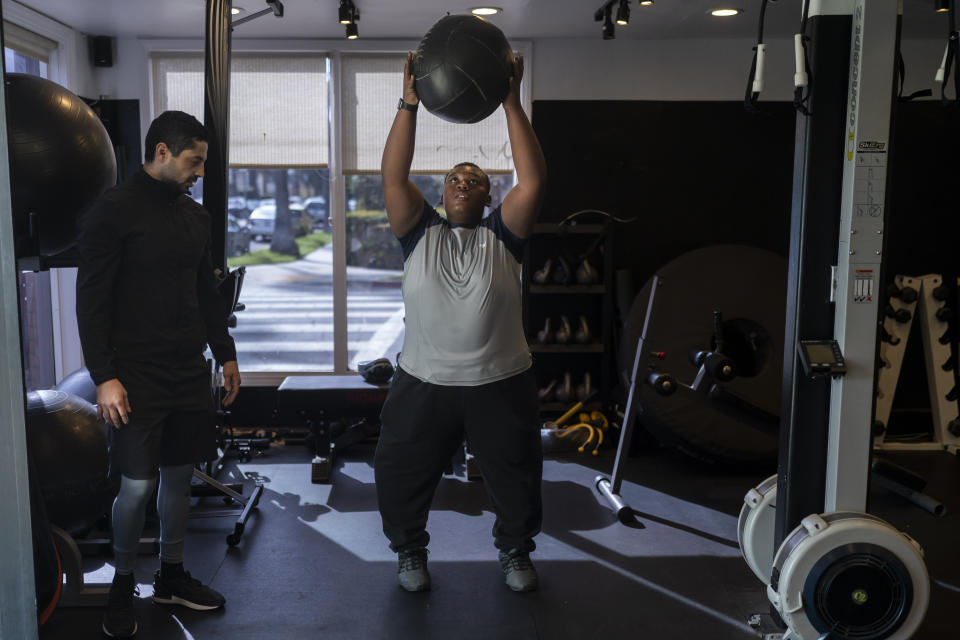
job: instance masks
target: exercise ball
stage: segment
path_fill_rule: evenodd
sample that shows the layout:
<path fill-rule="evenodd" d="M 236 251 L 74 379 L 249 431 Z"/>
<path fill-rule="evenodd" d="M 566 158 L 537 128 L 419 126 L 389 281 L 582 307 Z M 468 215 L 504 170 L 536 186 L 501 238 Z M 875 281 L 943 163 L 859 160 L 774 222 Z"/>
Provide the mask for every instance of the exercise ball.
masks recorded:
<path fill-rule="evenodd" d="M 787 260 L 771 251 L 743 245 L 712 245 L 680 255 L 656 271 L 660 283 L 654 295 L 644 351 L 662 353 L 664 357 L 640 362 L 691 386 L 700 368 L 690 361 L 690 352 L 714 350 L 714 312 L 720 311 L 724 355 L 733 360 L 737 375 L 730 382 L 720 382 L 714 394 L 680 385 L 674 394 L 664 397 L 642 382 L 639 399 L 643 411 L 636 416 L 640 424 L 663 445 L 672 446 L 699 459 L 719 463 L 769 463 L 777 458 L 785 325 Z M 651 277 L 636 296 L 625 324 L 618 362 L 621 379 L 630 381 L 638 339 L 643 333 L 653 282 Z"/>
<path fill-rule="evenodd" d="M 55 387 L 55 390 L 74 395 L 79 397 L 92 404 L 96 404 L 96 385 L 93 381 L 88 369 L 86 367 L 82 367 L 65 376 Z"/>
<path fill-rule="evenodd" d="M 26 426 L 28 450 L 35 465 L 40 491 L 43 496 L 50 522 L 75 535 L 88 531 L 109 508 L 120 484 L 108 477 L 109 465 L 108 454 L 107 425 L 99 420 L 94 406 L 74 395 L 54 390 L 41 390 L 27 394 Z"/>
<path fill-rule="evenodd" d="M 39 255 L 50 256 L 61 252 L 75 243 L 78 231 L 77 218 L 101 193 L 116 182 L 116 160 L 111 141 L 104 126 L 93 111 L 82 99 L 54 82 L 31 75 L 11 73 L 5 76 L 6 99 L 12 209 L 18 256 Z"/>
<path fill-rule="evenodd" d="M 435 23 L 420 42 L 413 59 L 413 71 L 416 91 L 424 107 L 433 114 L 445 120 L 457 123 L 473 123 L 485 119 L 503 102 L 509 90 L 509 79 L 513 72 L 513 51 L 501 30 L 491 23 L 475 15 L 449 15 Z"/>

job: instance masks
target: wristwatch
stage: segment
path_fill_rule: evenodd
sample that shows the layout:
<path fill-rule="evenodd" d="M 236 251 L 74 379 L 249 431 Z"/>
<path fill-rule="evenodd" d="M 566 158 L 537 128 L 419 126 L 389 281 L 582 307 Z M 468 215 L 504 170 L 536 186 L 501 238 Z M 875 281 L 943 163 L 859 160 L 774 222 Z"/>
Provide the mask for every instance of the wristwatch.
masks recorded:
<path fill-rule="evenodd" d="M 410 111 L 416 113 L 418 109 L 418 104 L 414 104 L 406 103 L 401 97 L 396 108 L 399 110 L 405 110 Z"/>

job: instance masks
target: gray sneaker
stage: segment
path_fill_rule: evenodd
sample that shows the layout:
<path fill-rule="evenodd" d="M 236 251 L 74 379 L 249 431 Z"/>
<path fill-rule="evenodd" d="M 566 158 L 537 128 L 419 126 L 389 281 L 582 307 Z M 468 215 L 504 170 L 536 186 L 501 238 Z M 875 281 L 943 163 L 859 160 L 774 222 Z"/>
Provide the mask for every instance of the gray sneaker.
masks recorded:
<path fill-rule="evenodd" d="M 427 549 L 421 548 L 398 552 L 399 565 L 398 572 L 398 580 L 401 587 L 410 592 L 420 592 L 430 590 L 431 586 L 431 581 L 427 566 Z"/>
<path fill-rule="evenodd" d="M 500 550 L 499 555 L 500 564 L 505 576 L 505 582 L 513 591 L 520 592 L 534 591 L 538 589 L 538 575 L 528 554 L 515 549 L 507 551 Z"/>

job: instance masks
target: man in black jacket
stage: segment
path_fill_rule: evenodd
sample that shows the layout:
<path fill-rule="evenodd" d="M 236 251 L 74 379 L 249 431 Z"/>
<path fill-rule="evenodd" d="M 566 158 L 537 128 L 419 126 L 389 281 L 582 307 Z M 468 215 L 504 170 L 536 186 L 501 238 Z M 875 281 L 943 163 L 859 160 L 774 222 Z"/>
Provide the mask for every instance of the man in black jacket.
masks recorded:
<path fill-rule="evenodd" d="M 121 475 L 121 487 L 112 511 L 116 571 L 103 621 L 103 630 L 109 637 L 132 637 L 138 629 L 132 606 L 136 583 L 133 571 L 147 503 L 159 478 L 158 509 L 161 527 L 161 568 L 154 576 L 154 600 L 202 610 L 219 608 L 224 602 L 222 595 L 191 577 L 182 564 L 193 465 L 216 457 L 215 427 L 209 369 L 202 354 L 207 344 L 223 367 L 225 405 L 232 404 L 241 383 L 233 340 L 228 333 L 226 301 L 219 295 L 210 253 L 211 225 L 209 213 L 186 194 L 203 173 L 208 148 L 204 126 L 185 112 L 167 111 L 150 125 L 145 142 L 145 162 L 140 172 L 105 193 L 82 219 L 79 242 L 80 262 L 77 285 L 77 316 L 84 358 L 97 388 L 98 413 L 111 425 L 110 473 Z"/>

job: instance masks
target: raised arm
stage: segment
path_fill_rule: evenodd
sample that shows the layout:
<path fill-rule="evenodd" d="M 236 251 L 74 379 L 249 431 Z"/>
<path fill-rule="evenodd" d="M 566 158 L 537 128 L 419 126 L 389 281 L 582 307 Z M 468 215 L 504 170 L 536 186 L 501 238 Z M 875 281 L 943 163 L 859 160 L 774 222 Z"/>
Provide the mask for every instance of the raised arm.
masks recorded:
<path fill-rule="evenodd" d="M 383 151 L 381 167 L 383 190 L 389 224 L 395 236 L 403 237 L 418 224 L 423 211 L 423 197 L 420 191 L 408 178 L 413 158 L 415 142 L 417 111 L 401 107 L 397 112 Z M 404 68 L 404 77 L 402 99 L 404 103 L 416 107 L 420 103 L 414 86 L 414 80 L 412 70 L 412 53 L 408 53 Z"/>
<path fill-rule="evenodd" d="M 523 74 L 523 57 L 517 54 L 514 59 L 514 74 L 510 81 L 510 90 L 503 104 L 517 177 L 517 183 L 504 198 L 501 213 L 503 221 L 512 233 L 521 238 L 525 238 L 531 235 L 540 210 L 546 187 L 546 163 L 540 145 L 529 120 L 522 107 L 520 99 L 520 86 Z"/>

